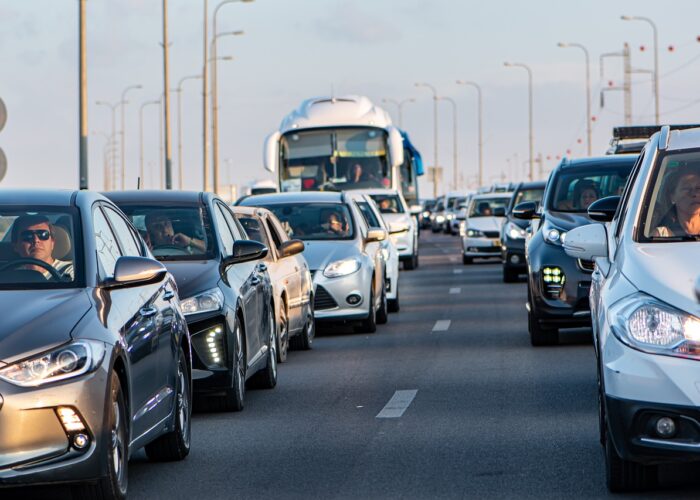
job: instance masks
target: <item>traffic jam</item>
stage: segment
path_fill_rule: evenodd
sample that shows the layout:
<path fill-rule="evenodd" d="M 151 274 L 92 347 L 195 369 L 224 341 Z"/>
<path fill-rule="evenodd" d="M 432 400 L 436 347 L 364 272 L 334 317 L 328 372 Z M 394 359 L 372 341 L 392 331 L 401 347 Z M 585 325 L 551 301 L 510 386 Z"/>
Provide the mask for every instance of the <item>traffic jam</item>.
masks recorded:
<path fill-rule="evenodd" d="M 700 492 L 695 481 L 700 444 L 700 124 L 616 125 L 602 154 L 562 156 L 547 174 L 514 181 L 502 177 L 438 193 L 437 169 L 430 169 L 409 132 L 370 96 L 334 93 L 307 98 L 275 118 L 281 124 L 261 140 L 260 170 L 269 179 L 232 198 L 212 190 L 142 188 L 83 189 L 0 188 L 0 497 L 102 499 L 182 497 L 485 498 L 548 497 L 547 481 L 558 482 L 552 497 L 601 497 L 616 493 L 659 492 L 662 497 Z M 426 197 L 426 173 L 433 177 L 434 197 Z M 593 489 L 571 484 L 574 475 Z"/>

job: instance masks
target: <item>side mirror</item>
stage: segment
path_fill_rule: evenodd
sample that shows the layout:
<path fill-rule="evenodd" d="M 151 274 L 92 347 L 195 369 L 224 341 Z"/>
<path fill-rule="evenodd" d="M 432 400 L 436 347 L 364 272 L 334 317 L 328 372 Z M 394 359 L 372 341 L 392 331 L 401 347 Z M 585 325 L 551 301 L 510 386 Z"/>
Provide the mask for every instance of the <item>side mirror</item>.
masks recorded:
<path fill-rule="evenodd" d="M 263 244 L 259 242 L 251 240 L 236 240 L 233 246 L 232 255 L 225 257 L 220 266 L 220 270 L 222 274 L 227 267 L 232 265 L 264 258 L 268 253 L 268 248 Z"/>
<path fill-rule="evenodd" d="M 592 203 L 587 210 L 589 218 L 599 222 L 611 222 L 617 210 L 620 200 L 620 196 L 610 196 L 598 200 Z"/>
<path fill-rule="evenodd" d="M 365 243 L 379 242 L 385 240 L 387 236 L 385 229 L 375 228 L 371 228 L 368 232 L 365 238 Z"/>
<path fill-rule="evenodd" d="M 422 211 L 422 209 L 420 205 L 411 205 L 409 209 L 410 214 L 413 215 L 419 215 Z"/>
<path fill-rule="evenodd" d="M 505 209 L 504 207 L 498 207 L 494 209 L 494 216 L 499 217 L 505 217 L 506 214 Z"/>
<path fill-rule="evenodd" d="M 280 247 L 280 256 L 281 258 L 292 256 L 303 252 L 305 248 L 305 245 L 303 241 L 296 239 L 283 242 Z"/>
<path fill-rule="evenodd" d="M 398 128 L 392 126 L 389 129 L 389 135 L 388 140 L 392 169 L 401 166 L 404 162 L 404 151 L 403 138 Z"/>
<path fill-rule="evenodd" d="M 530 220 L 534 219 L 539 218 L 537 211 L 538 207 L 536 202 L 528 201 L 527 202 L 523 202 L 514 207 L 513 212 L 513 216 L 518 219 L 526 220 Z"/>
<path fill-rule="evenodd" d="M 115 265 L 114 276 L 108 279 L 104 284 L 110 288 L 134 286 L 162 281 L 167 274 L 167 269 L 163 264 L 153 259 L 145 257 L 123 256 L 117 260 Z"/>
<path fill-rule="evenodd" d="M 608 257 L 608 251 L 607 235 L 605 227 L 602 224 L 596 223 L 575 228 L 567 232 L 564 244 L 564 249 L 567 254 L 572 257 L 584 260 L 592 261 L 598 257 Z"/>
<path fill-rule="evenodd" d="M 392 223 L 389 227 L 389 234 L 396 234 L 403 233 L 409 231 L 410 227 L 406 224 Z"/>
<path fill-rule="evenodd" d="M 264 144 L 263 158 L 264 168 L 270 172 L 275 173 L 277 163 L 279 159 L 279 143 L 281 136 L 280 132 L 276 131 L 266 137 Z"/>

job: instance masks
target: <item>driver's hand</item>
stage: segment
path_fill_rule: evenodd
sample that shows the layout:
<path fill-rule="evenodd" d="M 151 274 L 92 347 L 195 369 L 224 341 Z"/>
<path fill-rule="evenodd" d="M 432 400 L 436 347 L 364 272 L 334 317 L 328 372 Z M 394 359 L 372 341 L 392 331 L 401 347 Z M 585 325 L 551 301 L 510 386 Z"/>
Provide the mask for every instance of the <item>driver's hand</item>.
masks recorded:
<path fill-rule="evenodd" d="M 182 247 L 186 247 L 190 245 L 192 242 L 192 238 L 182 233 L 178 233 L 173 236 L 173 237 L 172 241 L 174 245 Z"/>

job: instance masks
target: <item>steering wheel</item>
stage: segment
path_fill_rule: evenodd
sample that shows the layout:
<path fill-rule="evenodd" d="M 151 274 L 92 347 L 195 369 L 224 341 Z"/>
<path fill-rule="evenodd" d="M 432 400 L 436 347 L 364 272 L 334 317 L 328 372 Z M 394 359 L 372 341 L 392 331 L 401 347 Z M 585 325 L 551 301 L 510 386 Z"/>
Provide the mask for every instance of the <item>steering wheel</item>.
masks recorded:
<path fill-rule="evenodd" d="M 57 281 L 63 281 L 63 278 L 55 268 L 49 264 L 41 260 L 32 258 L 21 258 L 9 262 L 1 267 L 0 268 L 0 272 L 16 267 L 24 265 L 35 265 L 43 268 L 51 274 L 51 277 Z"/>
<path fill-rule="evenodd" d="M 155 246 L 151 249 L 153 255 L 157 257 L 159 256 L 180 255 L 191 255 L 189 251 L 185 248 L 175 245 L 167 244 Z"/>

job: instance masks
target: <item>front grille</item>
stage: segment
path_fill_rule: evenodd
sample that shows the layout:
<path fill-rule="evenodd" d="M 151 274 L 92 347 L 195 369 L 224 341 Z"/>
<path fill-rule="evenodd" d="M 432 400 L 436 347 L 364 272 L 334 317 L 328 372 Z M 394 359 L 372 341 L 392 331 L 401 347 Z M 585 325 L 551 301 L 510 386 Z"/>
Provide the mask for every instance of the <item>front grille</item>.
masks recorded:
<path fill-rule="evenodd" d="M 314 298 L 314 306 L 315 310 L 319 310 L 332 309 L 338 307 L 337 303 L 324 287 L 320 286 L 316 286 L 316 294 Z"/>
<path fill-rule="evenodd" d="M 594 261 L 585 260 L 581 259 L 578 259 L 578 264 L 581 269 L 586 272 L 591 273 L 594 271 L 595 264 Z"/>
<path fill-rule="evenodd" d="M 499 238 L 500 236 L 500 235 L 499 231 L 483 231 L 483 234 L 488 238 Z"/>

